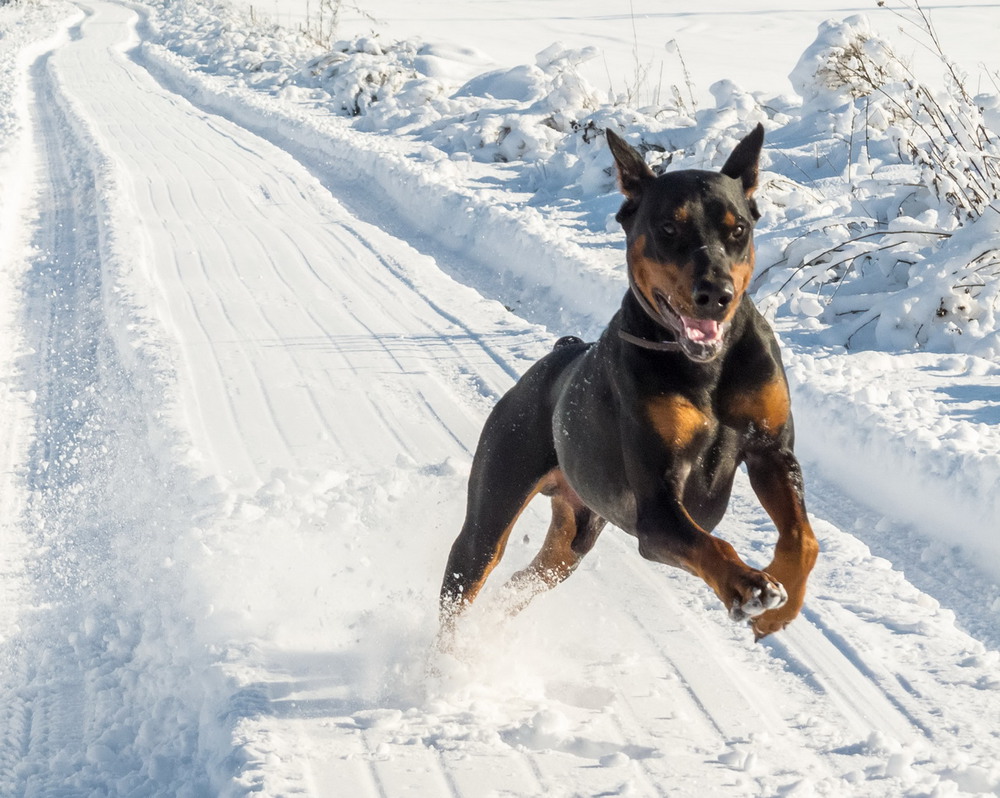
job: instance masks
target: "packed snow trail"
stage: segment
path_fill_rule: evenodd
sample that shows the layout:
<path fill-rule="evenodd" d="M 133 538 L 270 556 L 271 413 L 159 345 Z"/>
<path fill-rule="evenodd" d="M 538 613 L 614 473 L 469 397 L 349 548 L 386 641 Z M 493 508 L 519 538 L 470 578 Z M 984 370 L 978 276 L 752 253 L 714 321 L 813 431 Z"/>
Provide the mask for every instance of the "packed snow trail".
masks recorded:
<path fill-rule="evenodd" d="M 684 574 L 642 562 L 628 538 L 610 528 L 575 577 L 508 623 L 483 599 L 469 618 L 460 659 L 432 654 L 435 589 L 464 506 L 464 475 L 487 408 L 560 332 L 534 327 L 441 273 L 432 258 L 347 212 L 336 195 L 337 174 L 314 176 L 282 150 L 279 130 L 263 139 L 162 87 L 133 57 L 136 15 L 122 4 L 92 2 L 61 44 L 30 69 L 37 182 L 33 259 L 23 281 L 24 389 L 35 397 L 21 524 L 27 549 L 20 634 L 4 651 L 0 793 L 15 795 L 143 795 L 486 796 L 827 794 L 896 795 L 1000 790 L 996 769 L 1000 688 L 994 655 L 956 629 L 951 617 L 847 533 L 816 519 L 824 551 L 802 619 L 763 646 L 731 623 L 704 586 Z M 766 561 L 774 530 L 742 478 L 722 533 L 755 561 Z M 528 511 L 503 569 L 523 563 L 544 528 L 544 506 Z"/>

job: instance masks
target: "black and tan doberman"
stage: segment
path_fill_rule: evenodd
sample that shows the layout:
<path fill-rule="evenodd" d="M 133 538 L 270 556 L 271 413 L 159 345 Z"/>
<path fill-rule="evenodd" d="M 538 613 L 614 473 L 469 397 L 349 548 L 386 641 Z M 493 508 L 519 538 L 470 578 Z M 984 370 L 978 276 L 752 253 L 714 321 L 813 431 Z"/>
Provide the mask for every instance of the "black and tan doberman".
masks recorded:
<path fill-rule="evenodd" d="M 540 551 L 530 564 L 511 578 L 514 594 L 527 597 L 566 578 L 594 544 L 607 520 L 637 538 L 642 557 L 683 568 L 706 581 L 736 621 L 749 621 L 758 638 L 781 629 L 798 615 L 819 548 L 806 515 L 800 466 L 793 452 L 793 429 L 788 389 L 775 336 L 746 293 L 754 266 L 753 227 L 759 215 L 754 198 L 764 131 L 759 124 L 734 150 L 720 172 L 687 169 L 655 176 L 636 150 L 610 131 L 606 133 L 625 200 L 616 217 L 626 232 L 629 290 L 600 339 L 592 343 L 564 337 L 497 404 L 486 422 L 472 465 L 465 522 L 450 552 L 440 596 L 443 630 L 450 630 L 458 613 L 473 601 L 504 552 L 512 528 L 527 503 L 539 493 L 551 497 L 552 521 Z M 753 489 L 778 530 L 774 559 L 761 571 L 746 565 L 730 544 L 711 533 L 727 509 L 735 472 L 745 462 Z"/>

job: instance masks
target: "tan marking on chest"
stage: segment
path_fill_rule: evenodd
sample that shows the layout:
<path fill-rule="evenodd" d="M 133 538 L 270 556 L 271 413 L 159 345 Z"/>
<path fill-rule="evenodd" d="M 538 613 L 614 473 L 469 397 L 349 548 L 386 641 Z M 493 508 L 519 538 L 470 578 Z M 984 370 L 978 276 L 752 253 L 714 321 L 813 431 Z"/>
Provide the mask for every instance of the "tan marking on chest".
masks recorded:
<path fill-rule="evenodd" d="M 683 449 L 692 443 L 698 435 L 708 431 L 711 425 L 709 418 L 686 398 L 678 396 L 665 396 L 654 398 L 648 402 L 646 410 L 651 424 L 665 443 L 674 448 Z"/>
<path fill-rule="evenodd" d="M 752 422 L 763 432 L 776 433 L 787 423 L 790 413 L 790 401 L 787 386 L 779 374 L 756 390 L 739 394 L 731 400 L 728 410 L 733 416 Z"/>

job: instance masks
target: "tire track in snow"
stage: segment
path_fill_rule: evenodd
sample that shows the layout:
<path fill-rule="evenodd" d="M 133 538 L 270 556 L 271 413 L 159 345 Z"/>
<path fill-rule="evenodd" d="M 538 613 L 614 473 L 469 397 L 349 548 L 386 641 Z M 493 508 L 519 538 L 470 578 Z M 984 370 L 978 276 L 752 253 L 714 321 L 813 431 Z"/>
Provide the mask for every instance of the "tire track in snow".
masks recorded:
<path fill-rule="evenodd" d="M 478 371 L 474 372 L 479 380 L 484 398 L 495 402 L 518 373 L 512 357 L 491 345 L 483 335 L 438 305 L 412 278 L 403 267 L 382 252 L 362 232 L 343 225 L 337 225 L 333 234 L 359 244 L 380 264 L 383 270 L 345 270 L 337 275 L 338 282 L 349 281 L 359 290 L 354 296 L 367 305 L 376 317 L 382 305 L 392 305 L 397 321 L 409 332 L 404 335 L 383 332 L 365 323 L 351 304 L 346 305 L 346 310 L 399 369 L 401 373 L 420 371 L 434 377 L 425 355 L 417 347 L 408 345 L 410 341 L 442 347 L 449 353 L 447 357 L 435 351 L 435 361 L 454 360 L 461 363 L 480 353 L 485 354 L 491 363 L 476 363 Z M 465 453 L 471 456 L 468 435 L 454 432 L 454 421 L 449 422 L 440 413 L 438 408 L 455 405 L 447 396 L 431 398 L 421 392 L 420 396 L 427 410 Z M 343 301 L 345 297 L 323 272 L 310 265 L 310 270 L 318 282 Z M 425 316 L 410 312 L 413 301 L 411 292 L 435 314 L 438 324 L 432 324 Z M 479 420 L 463 413 L 462 428 L 470 422 L 478 428 Z M 413 449 L 402 441 L 406 430 L 396 430 L 396 437 L 407 450 L 414 454 Z M 442 334 L 440 327 L 442 321 L 455 327 L 455 333 Z M 372 408 L 390 426 L 393 422 L 384 415 L 379 405 Z M 519 331 L 515 334 L 534 343 L 534 336 Z M 486 367 L 495 366 L 496 374 L 486 374 Z M 319 328 L 321 323 L 307 310 Z M 331 343 L 341 348 L 334 339 L 327 336 Z M 427 334 L 424 338 L 418 332 L 418 328 Z M 406 288 L 402 293 L 399 289 L 399 283 Z M 535 346 L 540 354 L 544 346 Z M 507 340 L 508 347 L 515 342 Z"/>
<path fill-rule="evenodd" d="M 235 451 L 242 450 L 247 462 L 251 462 L 251 456 L 242 439 L 235 431 L 235 410 L 230 396 L 225 389 L 222 371 L 217 367 L 221 353 L 213 352 L 215 356 L 209 360 L 210 375 L 202 372 L 200 379 L 211 380 L 218 388 L 217 393 L 228 405 L 228 414 L 216 414 L 213 419 L 217 425 L 228 424 L 232 430 L 229 436 L 229 450 L 231 454 Z M 151 238 L 150 249 L 174 253 L 173 272 L 179 280 L 183 280 L 186 272 L 181 260 L 185 255 L 196 250 L 181 230 L 161 240 Z M 178 326 L 183 326 L 183 312 L 194 327 L 203 331 L 207 329 L 203 315 L 190 297 L 185 297 L 184 308 L 168 307 L 159 310 L 161 318 Z M 153 205 L 157 205 L 157 196 L 165 197 L 167 208 L 175 214 L 179 214 L 179 207 L 171 192 L 174 184 L 149 181 L 136 193 L 140 198 L 144 198 Z M 184 364 L 200 363 L 201 359 L 189 349 L 189 355 L 184 360 Z M 143 132 L 141 128 L 134 140 L 133 147 L 138 148 L 143 138 Z M 161 278 L 153 277 L 160 291 L 164 290 Z M 188 348 L 186 337 L 179 337 L 183 347 Z M 201 420 L 195 416 L 190 422 L 197 425 Z M 193 364 L 186 367 L 193 368 Z"/>
<path fill-rule="evenodd" d="M 496 350 L 485 341 L 468 325 L 458 316 L 442 307 L 435 299 L 417 285 L 407 271 L 394 261 L 381 255 L 368 241 L 355 232 L 358 242 L 367 247 L 374 255 L 378 257 L 389 273 L 395 276 L 397 280 L 415 293 L 439 316 L 459 328 L 472 339 L 478 343 L 500 369 L 504 372 L 511 382 L 516 381 L 520 376 L 520 370 L 513 364 L 508 356 Z"/>
<path fill-rule="evenodd" d="M 775 684 L 764 690 L 758 682 L 768 683 L 774 676 L 749 663 L 758 652 L 737 652 L 737 658 L 721 644 L 718 626 L 728 624 L 728 619 L 714 607 L 715 596 L 687 574 L 664 574 L 663 569 L 641 561 L 635 551 L 627 550 L 622 553 L 627 559 L 629 572 L 652 593 L 661 609 L 654 619 L 665 615 L 671 619 L 671 628 L 665 629 L 662 623 L 651 624 L 651 618 L 629 606 L 627 611 L 636 627 L 673 672 L 704 721 L 710 726 L 715 738 L 714 758 L 717 763 L 753 778 L 757 757 L 768 757 L 777 738 L 779 747 L 797 750 L 796 763 L 788 768 L 788 775 L 819 780 L 833 776 L 831 770 L 818 754 L 815 744 L 800 732 L 786 714 L 790 701 L 784 707 L 774 701 Z M 729 629 L 732 636 L 749 636 L 749 630 L 739 626 Z M 752 680 L 745 679 L 741 666 L 757 676 Z M 617 541 L 616 549 L 629 549 L 624 541 Z M 763 783 L 756 789 L 766 792 Z M 762 768 L 769 776 L 771 768 Z"/>
<path fill-rule="evenodd" d="M 336 351 L 343 335 L 365 336 L 388 358 L 392 371 L 404 373 L 406 368 L 392 344 L 393 326 L 404 340 L 417 315 L 408 310 L 416 304 L 412 289 L 407 287 L 403 296 L 392 286 L 391 299 L 383 295 L 382 302 L 392 301 L 407 313 L 386 329 L 363 321 L 358 303 L 364 303 L 371 318 L 385 318 L 385 308 L 369 300 L 380 292 L 361 289 L 352 271 L 387 288 L 393 285 L 377 273 L 386 269 L 389 260 L 379 255 L 366 238 L 338 223 L 328 195 L 311 179 L 304 188 L 286 188 L 302 176 L 289 177 L 289 172 L 300 169 L 286 154 L 265 158 L 253 153 L 250 166 L 218 154 L 223 146 L 236 146 L 241 158 L 254 150 L 253 138 L 222 120 L 211 120 L 195 141 L 186 138 L 160 142 L 151 137 L 157 126 L 148 126 L 143 150 L 155 163 L 162 159 L 175 163 L 196 162 L 199 173 L 210 189 L 202 197 L 192 192 L 189 206 L 181 205 L 182 190 L 171 188 L 166 192 L 171 199 L 163 211 L 177 212 L 177 220 L 167 219 L 164 224 L 186 226 L 185 220 L 195 216 L 208 220 L 221 241 L 211 262 L 195 249 L 200 231 L 188 225 L 192 242 L 173 240 L 171 246 L 181 251 L 192 250 L 201 267 L 182 271 L 176 259 L 178 283 L 189 297 L 183 301 L 196 316 L 199 344 L 190 341 L 190 330 L 175 311 L 171 314 L 193 360 L 196 347 L 206 346 L 214 357 L 206 358 L 216 370 L 234 356 L 247 359 L 244 375 L 257 374 L 253 390 L 259 393 L 266 411 L 247 416 L 248 404 L 234 400 L 233 394 L 244 392 L 232 370 L 220 378 L 218 394 L 229 394 L 229 424 L 238 440 L 238 429 L 280 430 L 289 417 L 304 427 L 303 416 L 278 407 L 270 396 L 278 390 L 286 393 L 294 379 L 275 384 L 274 374 L 264 375 L 258 370 L 260 325 L 253 318 L 261 319 L 274 340 L 288 339 L 290 317 L 283 305 L 299 304 L 298 319 L 315 324 L 314 329 L 301 328 L 292 337 L 311 337 L 315 331 L 325 337 Z M 295 243 L 308 255 L 297 262 L 279 262 L 272 246 L 278 219 L 287 217 L 304 235 Z M 281 456 L 262 443 L 255 444 L 256 452 L 249 458 L 258 470 L 257 478 L 265 483 L 272 467 L 295 461 L 294 451 Z M 312 265 L 328 262 L 331 250 L 345 257 L 350 250 L 339 249 L 331 238 L 363 243 L 363 248 L 333 273 Z M 398 441 L 401 432 L 393 429 L 382 407 L 367 402 L 374 425 L 362 423 L 364 403 L 353 409 L 360 417 L 354 428 L 383 428 Z M 347 315 L 331 316 L 329 309 L 336 304 L 323 300 L 343 294 L 335 286 L 353 283 L 360 289 L 353 291 Z M 266 292 L 281 286 L 280 296 L 256 296 L 245 274 L 253 262 L 260 263 Z M 204 316 L 193 296 L 208 296 L 204 301 L 225 318 L 227 329 L 213 329 L 213 320 Z M 463 361 L 471 350 L 482 351 L 481 343 L 472 332 L 462 348 L 453 345 L 453 350 Z M 267 368 L 279 363 L 294 367 L 295 359 L 275 350 Z M 200 112 L 184 108 L 183 115 L 191 121 L 190 131 L 207 118 Z M 361 364 L 345 356 L 353 369 L 362 368 L 370 371 L 374 362 L 369 351 Z M 258 237 L 258 230 L 268 230 L 266 246 L 249 247 L 246 242 Z M 156 216 L 156 197 L 164 192 L 159 189 L 143 193 L 143 199 L 154 202 L 149 216 Z M 323 402 L 308 388 L 310 406 L 321 407 Z M 257 166 L 266 172 L 266 177 L 247 178 Z M 224 445 L 215 445 L 219 460 L 225 460 Z M 344 327 L 349 318 L 357 322 L 361 329 Z M 321 429 L 306 436 L 328 437 L 327 431 Z M 248 195 L 263 198 L 264 203 L 249 202 Z M 198 285 L 190 285 L 189 275 L 197 275 Z M 427 312 L 440 316 L 440 308 L 430 307 Z M 284 326 L 279 334 L 274 319 L 280 319 Z M 212 415 L 211 407 L 205 407 L 200 415 Z M 259 193 L 257 186 L 267 184 L 267 191 Z M 416 305 L 426 302 L 417 293 Z M 362 256 L 366 262 L 350 266 Z M 425 396 L 423 402 L 441 404 Z M 189 384 L 200 384 L 194 374 Z M 171 100 L 173 109 L 180 107 L 176 100 Z M 420 362 L 410 356 L 408 364 Z M 164 111 L 146 111 L 154 116 Z M 171 172 L 154 168 L 171 177 Z M 376 269 L 366 261 L 374 259 Z M 223 348 L 218 341 L 230 342 Z"/>
<path fill-rule="evenodd" d="M 88 535 L 74 521 L 89 515 L 86 504 L 91 498 L 74 489 L 83 483 L 78 452 L 96 411 L 93 401 L 95 352 L 91 311 L 99 292 L 99 265 L 83 253 L 94 250 L 97 234 L 93 221 L 81 208 L 95 196 L 94 183 L 71 157 L 72 151 L 59 133 L 66 125 L 49 73 L 50 53 L 37 60 L 30 70 L 31 92 L 37 97 L 32 127 L 39 154 L 38 234 L 34 242 L 39 254 L 25 279 L 25 322 L 29 329 L 27 337 L 36 353 L 24 381 L 36 392 L 36 431 L 27 466 L 29 495 L 23 522 L 36 551 L 46 552 L 29 564 L 39 610 L 22 649 L 24 688 L 19 697 L 26 705 L 21 760 L 15 782 L 6 786 L 17 796 L 44 789 L 49 775 L 39 771 L 38 764 L 62 757 L 78 757 L 83 743 L 77 730 L 85 726 L 84 701 L 86 673 L 71 647 L 58 637 L 72 635 L 82 624 L 73 607 L 85 600 L 87 573 L 107 558 L 108 550 L 99 536 L 94 546 L 73 547 L 72 538 Z M 40 652 L 49 649 L 54 668 L 31 663 L 45 661 Z M 70 38 L 80 36 L 75 26 Z"/>
<path fill-rule="evenodd" d="M 157 713 L 143 676 L 133 673 L 129 690 L 121 682 L 128 679 L 139 640 L 133 597 L 144 547 L 140 540 L 144 524 L 165 524 L 166 516 L 155 508 L 148 489 L 157 479 L 152 472 L 143 421 L 135 412 L 139 403 L 119 360 L 102 312 L 103 293 L 101 235 L 95 214 L 100 202 L 87 151 L 72 128 L 58 84 L 59 49 L 40 57 L 30 68 L 33 116 L 30 121 L 37 154 L 36 254 L 22 284 L 25 336 L 35 352 L 24 359 L 23 385 L 37 394 L 35 436 L 25 468 L 26 506 L 22 521 L 34 549 L 28 568 L 34 591 L 34 610 L 25 616 L 17 674 L 4 701 L 23 704 L 22 731 L 14 736 L 18 766 L 0 775 L 0 790 L 4 795 L 107 794 L 120 790 L 148 791 L 174 760 L 187 759 L 188 782 L 195 790 L 203 778 L 193 760 L 189 729 L 151 719 Z M 139 738 L 139 724 L 148 723 L 146 733 L 165 736 L 148 748 Z M 70 30 L 70 42 L 79 42 L 86 19 Z M 184 717 L 178 694 L 175 722 Z M 185 722 L 197 724 L 196 709 Z"/>
<path fill-rule="evenodd" d="M 843 705 L 847 713 L 867 722 L 868 728 L 858 722 L 853 725 L 859 734 L 876 728 L 898 739 L 907 740 L 919 734 L 933 740 L 934 732 L 909 705 L 910 701 L 900 691 L 901 685 L 879 675 L 871 664 L 839 633 L 829 624 L 822 609 L 806 607 L 803 613 L 804 623 L 791 630 L 785 638 L 768 643 L 777 656 L 782 656 L 793 670 L 805 674 L 835 701 Z"/>

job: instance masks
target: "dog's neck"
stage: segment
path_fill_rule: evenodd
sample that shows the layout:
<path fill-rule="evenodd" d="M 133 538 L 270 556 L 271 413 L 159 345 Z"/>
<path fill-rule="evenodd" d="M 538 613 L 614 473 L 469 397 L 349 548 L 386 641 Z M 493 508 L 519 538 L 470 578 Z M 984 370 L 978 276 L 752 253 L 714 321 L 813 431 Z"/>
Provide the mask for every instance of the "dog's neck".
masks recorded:
<path fill-rule="evenodd" d="M 629 270 L 629 291 L 622 301 L 622 321 L 618 331 L 619 339 L 648 350 L 679 353 L 683 351 L 673 331 L 664 326 L 635 283 Z"/>

